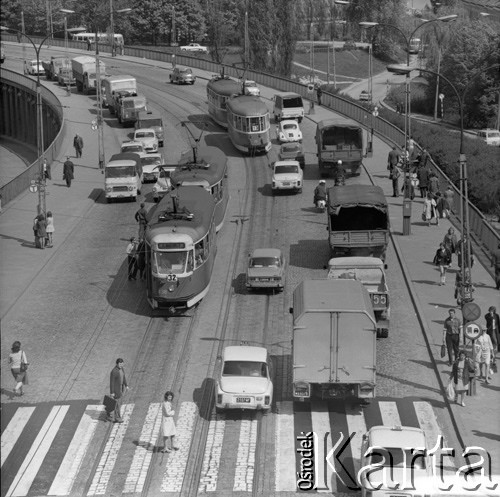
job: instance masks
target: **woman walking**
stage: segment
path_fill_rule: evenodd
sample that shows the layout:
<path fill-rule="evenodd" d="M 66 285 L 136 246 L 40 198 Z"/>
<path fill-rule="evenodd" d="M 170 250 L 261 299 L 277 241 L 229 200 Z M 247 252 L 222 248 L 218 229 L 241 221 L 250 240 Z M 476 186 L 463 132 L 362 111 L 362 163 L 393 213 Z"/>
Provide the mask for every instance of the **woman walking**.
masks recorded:
<path fill-rule="evenodd" d="M 445 235 L 443 239 L 443 242 L 445 246 L 451 253 L 452 254 L 456 253 L 458 242 L 455 232 L 454 228 L 451 227 Z"/>
<path fill-rule="evenodd" d="M 45 240 L 47 236 L 46 227 L 47 229 L 47 223 L 44 215 L 40 214 L 37 219 L 36 226 L 36 236 L 38 240 L 39 248 L 44 250 L 45 246 Z"/>
<path fill-rule="evenodd" d="M 489 384 L 491 379 L 490 374 L 490 369 L 491 359 L 494 355 L 494 351 L 492 342 L 490 337 L 487 333 L 484 327 L 480 336 L 476 339 L 475 344 L 476 362 L 479 366 L 479 378 L 484 377 L 485 383 Z M 483 373 L 483 368 L 484 370 L 484 376 Z"/>
<path fill-rule="evenodd" d="M 466 352 L 462 350 L 452 366 L 452 371 L 449 380 L 454 382 L 455 396 L 457 403 L 464 407 L 465 407 L 464 397 L 467 391 L 471 376 L 474 375 L 474 368 L 467 356 Z"/>
<path fill-rule="evenodd" d="M 439 247 L 436 252 L 433 262 L 435 265 L 439 266 L 440 274 L 440 285 L 445 285 L 446 281 L 446 272 L 448 268 L 451 263 L 451 253 L 445 246 L 443 242 L 441 242 Z"/>
<path fill-rule="evenodd" d="M 436 225 L 440 224 L 437 216 L 436 209 L 436 202 L 434 199 L 433 195 L 429 192 L 426 197 L 424 201 L 424 207 L 422 215 L 423 220 L 427 222 L 429 227 L 432 219 L 436 219 Z"/>
<path fill-rule="evenodd" d="M 162 452 L 170 453 L 172 449 L 177 450 L 180 448 L 176 446 L 174 441 L 176 433 L 176 427 L 173 418 L 175 412 L 172 407 L 172 403 L 174 395 L 171 391 L 167 391 L 164 396 L 164 400 L 162 408 L 162 429 L 164 441 L 164 446 Z M 168 442 L 170 438 L 170 444 Z M 166 446 L 170 445 L 170 447 Z"/>
<path fill-rule="evenodd" d="M 14 389 L 14 394 L 22 396 L 23 394 L 23 385 L 28 384 L 27 372 L 28 364 L 25 352 L 21 348 L 21 344 L 19 341 L 15 341 L 12 346 L 11 351 L 9 355 L 9 363 L 11 368 L 11 372 L 16 382 L 16 386 Z"/>
<path fill-rule="evenodd" d="M 53 236 L 54 230 L 55 232 L 54 225 L 53 216 L 51 211 L 48 211 L 47 214 L 46 224 L 47 224 L 46 228 L 47 238 L 46 237 L 47 242 L 46 246 L 49 248 L 53 248 Z"/>

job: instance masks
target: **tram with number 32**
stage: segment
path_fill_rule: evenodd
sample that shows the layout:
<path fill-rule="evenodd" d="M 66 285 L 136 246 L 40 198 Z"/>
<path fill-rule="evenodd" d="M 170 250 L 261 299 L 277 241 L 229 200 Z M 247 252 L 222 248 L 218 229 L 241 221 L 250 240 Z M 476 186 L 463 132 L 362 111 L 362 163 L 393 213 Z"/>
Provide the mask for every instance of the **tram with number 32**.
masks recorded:
<path fill-rule="evenodd" d="M 194 306 L 207 294 L 209 287 L 217 250 L 215 217 L 216 203 L 212 195 L 203 188 L 196 186 L 182 186 L 165 195 L 148 213 L 148 227 L 146 234 L 147 299 L 153 309 L 162 308 L 188 309 Z"/>

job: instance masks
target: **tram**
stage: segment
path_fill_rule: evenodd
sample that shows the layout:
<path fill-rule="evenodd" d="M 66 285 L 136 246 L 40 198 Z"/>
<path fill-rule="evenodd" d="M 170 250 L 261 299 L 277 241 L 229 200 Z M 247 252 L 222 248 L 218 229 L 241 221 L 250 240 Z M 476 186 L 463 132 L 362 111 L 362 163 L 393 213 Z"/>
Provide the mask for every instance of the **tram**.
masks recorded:
<path fill-rule="evenodd" d="M 242 87 L 241 83 L 226 76 L 214 76 L 207 84 L 208 113 L 215 122 L 224 128 L 228 127 L 227 120 L 226 101 L 233 95 L 241 94 L 242 90 Z"/>
<path fill-rule="evenodd" d="M 211 194 L 216 202 L 215 217 L 216 231 L 218 232 L 223 226 L 229 198 L 229 192 L 227 184 L 228 167 L 226 158 L 219 160 L 211 160 L 207 161 L 203 159 L 179 165 L 171 175 L 171 183 L 174 187 L 187 186 L 189 185 L 201 187 Z"/>
<path fill-rule="evenodd" d="M 163 197 L 161 201 L 153 207 L 148 215 L 149 226 L 146 232 L 147 299 L 153 309 L 162 308 L 187 309 L 198 303 L 208 292 L 217 249 L 216 240 L 215 215 L 216 204 L 212 195 L 197 186 L 181 186 Z"/>
<path fill-rule="evenodd" d="M 253 155 L 256 153 L 266 153 L 271 149 L 272 145 L 270 137 L 270 115 L 266 105 L 260 97 L 251 95 L 239 95 L 231 97 L 226 103 L 227 111 L 227 124 L 229 136 L 233 144 L 238 150 Z"/>

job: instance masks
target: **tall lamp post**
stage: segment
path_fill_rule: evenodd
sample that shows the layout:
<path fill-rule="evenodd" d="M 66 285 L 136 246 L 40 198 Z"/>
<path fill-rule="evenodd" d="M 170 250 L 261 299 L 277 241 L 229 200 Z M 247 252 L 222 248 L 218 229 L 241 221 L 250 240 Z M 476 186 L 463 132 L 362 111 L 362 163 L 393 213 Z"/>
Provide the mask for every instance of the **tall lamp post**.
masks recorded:
<path fill-rule="evenodd" d="M 411 103 L 410 92 L 410 71 L 405 73 L 405 113 L 404 130 L 405 140 L 403 152 L 404 188 L 403 209 L 403 235 L 411 235 L 411 214 L 412 204 L 410 182 L 410 160 L 408 146 L 411 135 L 410 108 Z M 410 54 L 415 51 L 411 47 L 412 40 L 416 32 L 423 27 L 435 22 L 448 22 L 456 19 L 458 15 L 449 15 L 425 21 L 414 29 L 408 37 L 398 26 L 390 24 L 363 21 L 358 24 L 363 28 L 368 29 L 378 26 L 390 28 L 396 30 L 402 37 L 406 43 L 407 61 L 406 66 L 410 68 Z"/>
<path fill-rule="evenodd" d="M 335 52 L 335 28 L 337 20 L 335 15 L 331 20 L 332 26 L 332 47 L 333 51 L 332 55 L 333 73 L 333 83 L 335 89 L 336 87 L 336 75 Z M 336 14 L 335 5 L 349 5 L 350 2 L 347 0 L 333 0 L 333 5 L 334 11 Z M 328 57 L 327 78 L 329 84 L 329 59 Z"/>

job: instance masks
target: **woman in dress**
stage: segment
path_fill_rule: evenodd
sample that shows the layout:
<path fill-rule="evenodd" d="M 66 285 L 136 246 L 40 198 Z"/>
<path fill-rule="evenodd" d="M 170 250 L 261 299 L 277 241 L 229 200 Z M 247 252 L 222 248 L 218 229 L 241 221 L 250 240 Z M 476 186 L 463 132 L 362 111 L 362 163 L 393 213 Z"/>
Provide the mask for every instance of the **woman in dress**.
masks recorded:
<path fill-rule="evenodd" d="M 52 215 L 51 211 L 47 211 L 47 217 L 46 221 L 47 225 L 46 227 L 47 239 L 48 242 L 46 246 L 49 248 L 53 247 L 53 234 L 55 230 L 54 227 L 53 215 Z"/>
<path fill-rule="evenodd" d="M 164 447 L 162 451 L 169 453 L 172 449 L 177 450 L 180 448 L 176 446 L 174 441 L 176 433 L 176 427 L 173 418 L 175 412 L 172 407 L 172 403 L 174 395 L 171 391 L 167 391 L 164 396 L 164 400 L 162 408 L 162 429 L 164 441 Z M 170 447 L 167 447 L 168 441 L 170 438 Z"/>
<path fill-rule="evenodd" d="M 458 357 L 455 361 L 452 367 L 452 371 L 450 377 L 450 381 L 453 379 L 457 403 L 465 407 L 464 397 L 468 389 L 470 378 L 474 373 L 474 368 L 469 359 L 465 351 L 461 350 Z"/>
<path fill-rule="evenodd" d="M 47 224 L 44 214 L 40 214 L 37 218 L 36 227 L 36 235 L 38 239 L 39 243 L 39 247 L 40 249 L 44 249 L 45 245 L 45 241 L 47 234 L 46 230 Z"/>
<path fill-rule="evenodd" d="M 19 341 L 15 341 L 12 346 L 11 351 L 9 355 L 9 363 L 11 368 L 11 372 L 16 382 L 16 386 L 14 389 L 14 394 L 22 396 L 23 394 L 23 385 L 28 384 L 27 374 L 26 372 L 28 364 L 25 352 L 21 348 L 21 344 Z"/>
<path fill-rule="evenodd" d="M 479 378 L 484 377 L 487 384 L 490 383 L 491 377 L 489 376 L 490 370 L 491 359 L 494 354 L 493 344 L 490 337 L 487 333 L 484 327 L 480 336 L 475 340 L 475 344 L 476 362 L 479 366 Z M 483 368 L 484 370 L 484 376 L 483 373 Z"/>
<path fill-rule="evenodd" d="M 436 209 L 436 202 L 432 194 L 428 193 L 424 201 L 423 218 L 428 224 L 430 226 L 431 221 L 434 217 L 436 220 L 436 225 L 440 224 L 437 216 Z"/>
<path fill-rule="evenodd" d="M 445 285 L 446 281 L 446 272 L 451 263 L 451 253 L 445 246 L 443 242 L 441 242 L 439 247 L 437 250 L 433 261 L 435 265 L 439 266 L 440 274 L 440 285 Z"/>

